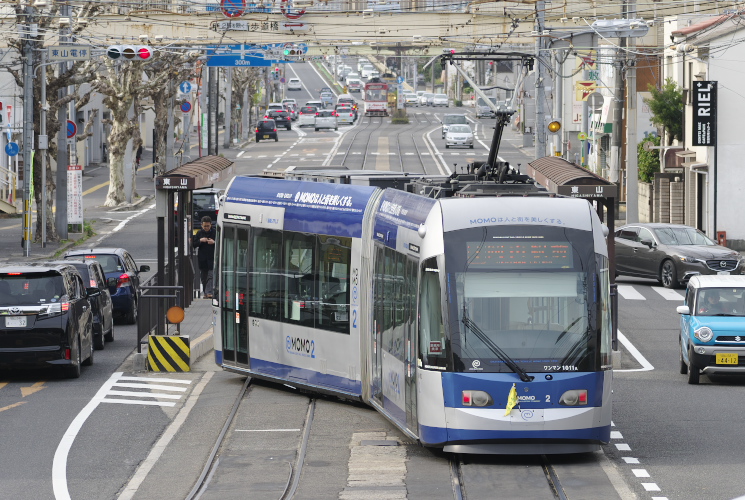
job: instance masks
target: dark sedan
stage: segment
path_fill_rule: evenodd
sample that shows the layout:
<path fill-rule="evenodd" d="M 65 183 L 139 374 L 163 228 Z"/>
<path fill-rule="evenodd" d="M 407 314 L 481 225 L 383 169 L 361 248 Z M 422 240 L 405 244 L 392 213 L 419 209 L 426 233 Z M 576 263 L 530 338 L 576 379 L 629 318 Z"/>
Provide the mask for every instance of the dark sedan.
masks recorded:
<path fill-rule="evenodd" d="M 694 275 L 742 274 L 743 264 L 743 257 L 740 253 L 719 245 L 697 229 L 683 225 L 659 223 L 637 223 L 623 226 L 615 232 L 616 274 L 639 277 L 657 279 L 667 288 L 675 288 L 686 282 Z"/>
<path fill-rule="evenodd" d="M 287 111 L 273 110 L 269 110 L 265 118 L 274 120 L 276 124 L 277 128 L 284 127 L 288 130 L 291 130 L 291 114 Z"/>

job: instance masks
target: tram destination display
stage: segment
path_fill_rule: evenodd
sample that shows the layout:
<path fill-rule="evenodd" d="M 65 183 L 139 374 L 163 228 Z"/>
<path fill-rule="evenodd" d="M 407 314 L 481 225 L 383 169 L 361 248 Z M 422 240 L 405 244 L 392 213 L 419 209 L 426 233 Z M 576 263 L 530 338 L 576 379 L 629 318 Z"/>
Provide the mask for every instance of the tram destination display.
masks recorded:
<path fill-rule="evenodd" d="M 514 268 L 569 269 L 573 267 L 573 255 L 571 246 L 568 242 L 526 241 L 501 241 L 495 242 L 473 241 L 467 243 L 467 256 L 469 268 L 495 269 Z"/>

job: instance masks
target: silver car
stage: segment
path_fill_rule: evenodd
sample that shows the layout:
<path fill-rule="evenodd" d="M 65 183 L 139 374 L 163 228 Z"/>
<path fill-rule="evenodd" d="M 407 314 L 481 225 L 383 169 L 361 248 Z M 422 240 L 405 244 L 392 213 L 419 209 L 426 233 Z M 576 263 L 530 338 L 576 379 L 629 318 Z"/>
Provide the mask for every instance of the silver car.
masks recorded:
<path fill-rule="evenodd" d="M 445 94 L 434 94 L 431 104 L 433 107 L 440 106 L 445 107 L 449 107 L 449 100 L 447 95 Z"/>
<path fill-rule="evenodd" d="M 446 148 L 450 148 L 452 146 L 463 146 L 473 149 L 474 135 L 469 125 L 456 124 L 450 126 L 445 136 Z"/>
<path fill-rule="evenodd" d="M 338 123 L 343 124 L 353 124 L 355 120 L 354 111 L 351 105 L 347 104 L 337 104 L 335 111 L 337 115 L 338 119 Z"/>
<path fill-rule="evenodd" d="M 646 278 L 657 279 L 667 288 L 675 288 L 697 275 L 743 275 L 744 257 L 738 252 L 717 244 L 696 228 L 678 224 L 656 223 L 636 223 L 623 226 L 615 231 L 615 252 L 616 274 Z"/>

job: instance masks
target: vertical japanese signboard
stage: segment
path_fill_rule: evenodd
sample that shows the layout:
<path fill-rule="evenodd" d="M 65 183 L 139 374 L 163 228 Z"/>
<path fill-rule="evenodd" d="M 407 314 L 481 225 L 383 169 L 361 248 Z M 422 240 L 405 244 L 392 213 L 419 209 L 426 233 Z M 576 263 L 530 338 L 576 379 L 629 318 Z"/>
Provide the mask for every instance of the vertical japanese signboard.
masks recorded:
<path fill-rule="evenodd" d="M 716 119 L 717 97 L 717 81 L 699 81 L 694 83 L 693 96 L 693 123 L 691 133 L 691 144 L 694 146 L 714 146 L 716 143 Z"/>
<path fill-rule="evenodd" d="M 80 165 L 68 165 L 67 170 L 67 214 L 68 224 L 82 224 L 84 219 L 83 212 L 82 172 L 84 168 Z"/>

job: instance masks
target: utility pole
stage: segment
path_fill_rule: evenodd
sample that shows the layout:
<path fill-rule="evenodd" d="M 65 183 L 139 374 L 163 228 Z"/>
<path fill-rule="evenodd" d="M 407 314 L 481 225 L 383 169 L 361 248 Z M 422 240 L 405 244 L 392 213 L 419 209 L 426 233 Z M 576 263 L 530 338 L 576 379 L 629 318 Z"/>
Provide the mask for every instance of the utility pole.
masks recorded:
<path fill-rule="evenodd" d="M 34 7 L 28 5 L 25 9 L 25 17 L 22 42 L 23 46 L 23 146 L 24 175 L 23 196 L 23 246 L 25 256 L 30 256 L 31 230 L 31 186 L 33 182 L 32 175 L 32 154 L 34 146 L 33 127 L 33 57 L 34 57 L 32 36 L 35 35 L 36 27 L 34 23 Z"/>
<path fill-rule="evenodd" d="M 545 43 L 542 34 L 544 30 L 545 16 L 545 0 L 538 0 L 536 3 L 536 31 L 538 35 L 536 38 L 536 63 L 535 96 L 536 103 L 534 135 L 535 137 L 535 159 L 546 157 L 546 144 L 547 136 L 544 107 L 545 97 L 544 77 L 545 67 L 547 63 L 546 52 L 544 49 Z"/>
<path fill-rule="evenodd" d="M 67 208 L 67 167 L 69 163 L 69 156 L 67 146 L 67 141 L 66 124 L 68 119 L 68 115 L 66 106 L 59 106 L 58 111 L 58 121 L 60 125 L 57 140 L 57 165 L 56 180 L 55 203 L 56 208 L 55 223 L 59 239 L 68 239 Z M 60 18 L 69 17 L 71 10 L 71 6 L 67 3 L 62 3 L 60 7 Z M 68 41 L 66 36 L 69 32 L 69 28 L 60 28 L 60 42 Z M 59 65 L 59 75 L 63 76 L 67 69 L 67 63 L 62 61 Z M 67 94 L 67 87 L 62 87 L 58 92 L 58 99 L 63 99 Z"/>
<path fill-rule="evenodd" d="M 223 147 L 228 149 L 231 145 L 233 135 L 232 120 L 232 68 L 229 67 L 225 69 L 226 78 L 225 89 L 226 100 L 225 98 L 225 129 Z"/>
<path fill-rule="evenodd" d="M 36 212 L 41 214 L 41 230 L 42 232 L 41 245 L 45 249 L 47 237 L 46 229 L 47 219 L 47 201 L 46 174 L 48 142 L 47 129 L 47 113 L 48 107 L 46 93 L 47 82 L 46 77 L 45 56 L 46 52 L 42 52 L 40 68 L 40 83 L 41 87 L 40 91 L 41 105 L 39 148 L 41 156 L 41 208 Z"/>
<path fill-rule="evenodd" d="M 629 59 L 629 63 L 626 75 L 627 95 L 626 136 L 626 223 L 638 223 L 638 166 L 637 143 L 637 108 L 636 101 L 637 97 L 636 86 L 636 41 L 632 36 L 628 41 L 629 50 L 626 55 Z M 628 17 L 636 20 L 636 0 L 629 0 L 628 7 Z"/>

